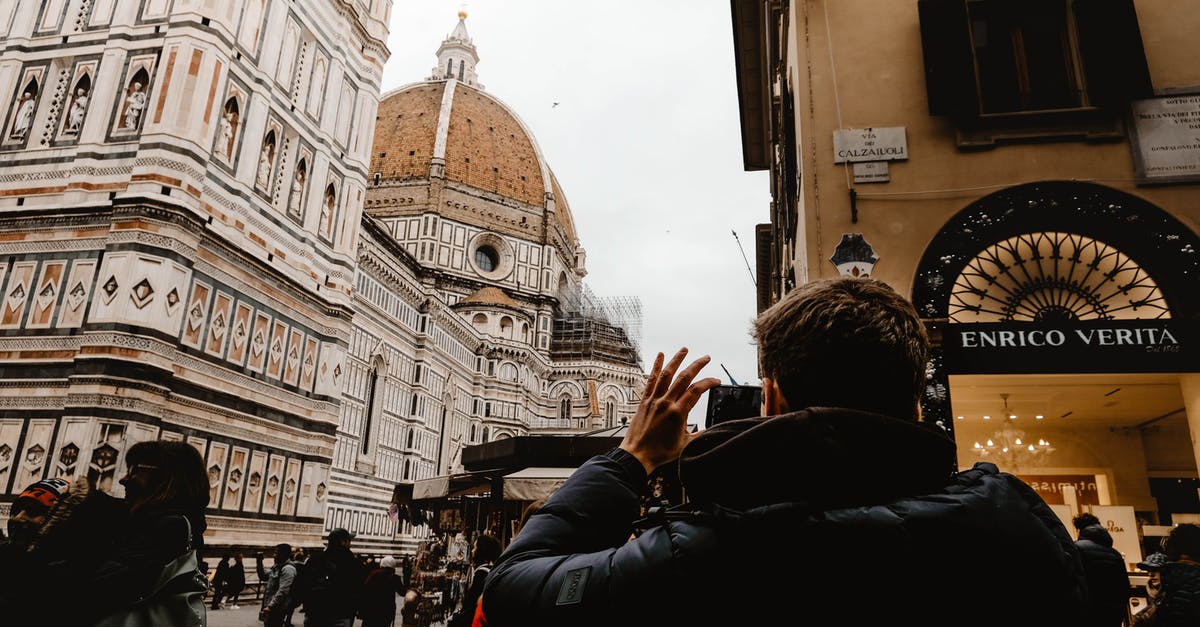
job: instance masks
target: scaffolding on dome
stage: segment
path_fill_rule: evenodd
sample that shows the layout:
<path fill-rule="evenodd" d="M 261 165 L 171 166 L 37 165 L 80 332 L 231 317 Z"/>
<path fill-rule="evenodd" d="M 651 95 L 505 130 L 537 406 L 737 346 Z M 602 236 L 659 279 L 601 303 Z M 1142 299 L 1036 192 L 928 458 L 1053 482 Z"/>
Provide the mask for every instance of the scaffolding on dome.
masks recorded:
<path fill-rule="evenodd" d="M 597 359 L 641 367 L 640 347 L 642 328 L 642 311 L 640 298 L 631 296 L 611 297 L 597 297 L 586 284 L 561 297 L 559 317 L 555 319 L 551 345 L 551 357 L 555 359 Z"/>

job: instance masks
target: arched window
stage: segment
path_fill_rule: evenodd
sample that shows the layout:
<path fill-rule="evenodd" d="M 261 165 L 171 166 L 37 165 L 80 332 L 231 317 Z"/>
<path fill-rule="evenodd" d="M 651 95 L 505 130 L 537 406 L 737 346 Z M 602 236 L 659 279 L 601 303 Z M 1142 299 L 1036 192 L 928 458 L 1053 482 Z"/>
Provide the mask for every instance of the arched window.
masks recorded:
<path fill-rule="evenodd" d="M 606 402 L 605 409 L 606 425 L 610 427 L 614 426 L 615 420 L 615 404 L 611 399 Z"/>
<path fill-rule="evenodd" d="M 513 318 L 505 316 L 500 319 L 500 328 L 501 336 L 508 339 L 512 339 L 513 335 Z"/>
<path fill-rule="evenodd" d="M 377 390 L 383 383 L 382 360 L 376 359 L 371 368 L 367 383 L 367 390 L 365 396 L 365 410 L 362 430 L 360 435 L 361 441 L 361 447 L 360 451 L 362 455 L 369 455 L 372 436 L 372 426 L 377 422 L 376 417 L 379 410 L 377 403 Z"/>
<path fill-rule="evenodd" d="M 453 59 L 448 59 L 447 64 L 447 70 L 446 72 L 447 78 L 453 78 Z"/>
<path fill-rule="evenodd" d="M 460 59 L 459 64 L 459 80 L 465 80 L 465 61 Z"/>
<path fill-rule="evenodd" d="M 560 398 L 559 413 L 559 418 L 562 420 L 567 420 L 571 418 L 571 399 L 569 395 L 565 395 Z"/>
<path fill-rule="evenodd" d="M 480 331 L 485 331 L 487 326 L 488 320 L 486 315 L 482 313 L 478 313 L 474 315 L 472 321 L 473 325 Z"/>

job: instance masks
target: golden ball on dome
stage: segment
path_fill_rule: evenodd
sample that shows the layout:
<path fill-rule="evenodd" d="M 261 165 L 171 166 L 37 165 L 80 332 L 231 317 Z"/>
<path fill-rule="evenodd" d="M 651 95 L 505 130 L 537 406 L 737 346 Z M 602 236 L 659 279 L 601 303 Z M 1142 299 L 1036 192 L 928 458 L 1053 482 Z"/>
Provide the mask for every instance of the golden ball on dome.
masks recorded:
<path fill-rule="evenodd" d="M 464 20 L 466 19 L 468 14 L 465 10 L 460 10 L 458 13 L 458 18 L 459 16 L 460 20 Z"/>

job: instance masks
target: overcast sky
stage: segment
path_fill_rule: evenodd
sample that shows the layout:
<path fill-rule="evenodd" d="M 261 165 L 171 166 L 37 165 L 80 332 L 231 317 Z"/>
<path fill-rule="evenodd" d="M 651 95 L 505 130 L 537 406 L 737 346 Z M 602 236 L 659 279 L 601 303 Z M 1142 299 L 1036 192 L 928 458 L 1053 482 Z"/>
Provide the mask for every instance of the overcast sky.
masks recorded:
<path fill-rule="evenodd" d="M 748 332 L 756 311 L 753 271 L 755 224 L 769 222 L 769 182 L 765 172 L 747 172 L 742 168 L 730 7 L 728 0 L 607 0 L 595 3 L 542 0 L 396 0 L 388 43 L 391 53 L 383 78 L 383 92 L 430 77 L 440 42 L 455 28 L 460 7 L 468 11 L 467 27 L 479 54 L 478 76 L 486 91 L 510 106 L 530 128 L 568 200 L 587 259 L 587 283 L 598 296 L 632 296 L 642 301 L 642 359 L 647 370 L 657 352 L 671 353 L 686 345 L 692 357 L 709 354 L 714 362 L 701 373 L 729 382 L 721 363 L 738 383 L 758 384 L 755 350 Z M 700 424 L 707 399 L 703 398 L 689 419 Z"/>

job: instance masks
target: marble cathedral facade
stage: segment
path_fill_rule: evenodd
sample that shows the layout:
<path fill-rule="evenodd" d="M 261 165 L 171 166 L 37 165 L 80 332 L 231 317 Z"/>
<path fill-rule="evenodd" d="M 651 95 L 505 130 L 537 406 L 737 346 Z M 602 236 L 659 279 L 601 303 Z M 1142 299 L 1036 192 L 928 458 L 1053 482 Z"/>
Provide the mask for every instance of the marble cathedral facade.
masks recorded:
<path fill-rule="evenodd" d="M 41 476 L 86 476 L 120 496 L 125 452 L 133 442 L 157 438 L 186 440 L 202 451 L 210 471 L 209 544 L 266 546 L 280 537 L 301 545 L 320 545 L 351 337 L 357 242 L 381 73 L 389 53 L 385 45 L 391 0 L 246 0 L 22 0 L 0 3 L 0 295 L 0 370 L 0 495 L 11 496 Z"/>
<path fill-rule="evenodd" d="M 156 438 L 186 440 L 202 452 L 210 472 L 209 546 L 262 546 L 282 540 L 317 547 L 324 529 L 350 527 L 366 550 L 405 551 L 422 532 L 388 515 L 395 485 L 452 471 L 463 446 L 502 437 L 539 432 L 579 432 L 619 423 L 634 411 L 643 376 L 630 338 L 603 317 L 587 316 L 584 259 L 563 195 L 526 131 L 515 159 L 535 164 L 519 193 L 462 174 L 460 164 L 462 120 L 447 119 L 430 132 L 418 125 L 386 141 L 433 136 L 418 177 L 389 167 L 375 130 L 391 0 L 246 0 L 22 0 L 0 3 L 0 334 L 0 519 L 17 491 L 42 476 L 86 476 L 118 496 L 126 451 L 134 442 Z M 475 83 L 475 51 L 461 23 L 440 51 L 439 68 L 422 89 L 442 88 L 487 109 L 498 125 L 524 126 Z"/>
<path fill-rule="evenodd" d="M 426 530 L 403 523 L 395 530 L 381 514 L 389 506 L 394 486 L 461 470 L 460 456 L 463 446 L 528 434 L 575 434 L 620 425 L 635 412 L 644 380 L 635 340 L 641 314 L 634 301 L 595 298 L 584 284 L 586 258 L 566 199 L 529 129 L 511 109 L 483 89 L 476 74 L 477 53 L 462 15 L 437 52 L 437 65 L 429 78 L 384 93 L 379 105 L 359 247 L 354 326 L 349 345 L 338 442 L 333 459 L 329 521 L 360 533 L 356 545 L 387 547 L 394 532 L 408 550 Z"/>

